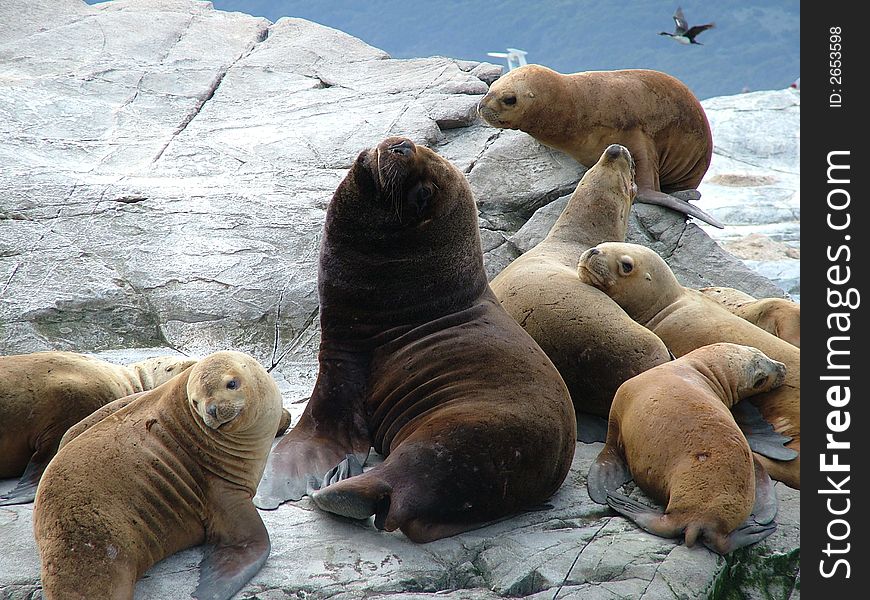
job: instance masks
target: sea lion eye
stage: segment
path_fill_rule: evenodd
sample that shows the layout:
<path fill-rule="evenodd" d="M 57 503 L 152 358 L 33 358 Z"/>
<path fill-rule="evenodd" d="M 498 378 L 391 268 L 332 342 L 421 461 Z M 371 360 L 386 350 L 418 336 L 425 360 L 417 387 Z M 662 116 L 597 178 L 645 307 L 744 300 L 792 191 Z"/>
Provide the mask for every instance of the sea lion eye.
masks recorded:
<path fill-rule="evenodd" d="M 515 105 L 517 101 L 517 100 L 516 96 L 508 96 L 503 99 L 503 103 L 507 105 Z"/>
<path fill-rule="evenodd" d="M 175 368 L 172 366 L 170 366 L 165 369 L 166 372 L 173 372 L 171 371 Z"/>
<path fill-rule="evenodd" d="M 408 205 L 414 209 L 418 217 L 422 216 L 428 207 L 434 194 L 432 184 L 425 184 L 419 182 L 409 190 L 407 198 Z"/>
<path fill-rule="evenodd" d="M 760 376 L 756 381 L 753 386 L 756 390 L 757 389 L 763 386 L 767 381 L 767 376 Z"/>
<path fill-rule="evenodd" d="M 625 260 L 621 260 L 620 264 L 622 271 L 626 274 L 630 273 L 633 269 L 633 265 L 631 261 Z"/>
<path fill-rule="evenodd" d="M 235 390 L 239 387 L 239 383 L 237 379 L 232 379 L 226 384 L 226 388 L 231 390 Z"/>

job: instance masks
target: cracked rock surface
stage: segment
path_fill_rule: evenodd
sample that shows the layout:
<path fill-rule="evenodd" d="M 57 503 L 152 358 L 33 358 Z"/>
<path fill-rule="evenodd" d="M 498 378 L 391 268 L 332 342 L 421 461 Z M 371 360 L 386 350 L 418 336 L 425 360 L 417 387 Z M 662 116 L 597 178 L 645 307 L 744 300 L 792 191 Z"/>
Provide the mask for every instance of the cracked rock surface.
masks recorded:
<path fill-rule="evenodd" d="M 359 151 L 397 133 L 434 148 L 465 172 L 478 200 L 482 241 L 490 277 L 544 236 L 585 169 L 520 132 L 496 130 L 477 120 L 475 106 L 499 72 L 498 66 L 436 57 L 400 61 L 342 32 L 299 19 L 268 20 L 213 10 L 210 3 L 193 0 L 119 0 L 90 7 L 79 0 L 6 0 L 0 4 L 0 338 L 0 355 L 55 349 L 93 352 L 121 364 L 172 351 L 198 356 L 229 347 L 248 352 L 273 369 L 288 408 L 297 420 L 314 383 L 319 335 L 316 272 L 321 228 L 328 199 Z M 272 557 L 238 597 L 277 600 L 289 598 L 501 598 L 793 598 L 799 551 L 799 493 L 778 485 L 780 529 L 767 540 L 725 559 L 646 534 L 587 498 L 584 476 L 601 445 L 580 445 L 569 478 L 548 507 L 467 534 L 421 546 L 402 537 L 318 512 L 307 499 L 262 514 L 272 536 Z M 730 225 L 717 239 L 731 241 L 757 231 L 785 244 L 797 245 L 797 209 L 799 92 L 780 91 L 705 100 L 717 147 L 699 205 Z M 762 297 L 800 289 L 792 271 L 777 272 L 778 256 L 746 264 L 722 250 L 704 229 L 656 207 L 638 205 L 633 212 L 630 239 L 652 247 L 665 256 L 684 285 L 729 285 Z M 0 508 L 0 599 L 39 598 L 39 564 L 32 532 L 32 505 Z M 190 549 L 155 565 L 137 587 L 137 598 L 184 598 L 195 586 L 201 549 Z"/>

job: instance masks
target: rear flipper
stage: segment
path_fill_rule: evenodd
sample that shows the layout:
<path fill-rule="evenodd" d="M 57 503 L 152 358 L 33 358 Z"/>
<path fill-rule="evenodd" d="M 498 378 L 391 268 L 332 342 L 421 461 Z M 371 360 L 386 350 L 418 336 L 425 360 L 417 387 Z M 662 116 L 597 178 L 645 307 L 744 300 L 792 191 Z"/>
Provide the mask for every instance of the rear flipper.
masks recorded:
<path fill-rule="evenodd" d="M 378 476 L 379 468 L 372 469 L 367 473 L 357 476 L 341 477 L 342 464 L 347 463 L 346 470 L 354 469 L 350 455 L 349 457 L 334 469 L 338 471 L 332 478 L 337 480 L 310 494 L 311 498 L 320 509 L 348 518 L 362 520 L 376 514 L 385 514 L 389 508 L 392 487 Z"/>
<path fill-rule="evenodd" d="M 617 512 L 634 522 L 645 531 L 661 537 L 670 538 L 680 537 L 686 529 L 684 525 L 674 523 L 672 517 L 661 511 L 645 505 L 615 491 L 609 491 L 606 495 L 606 503 Z"/>
<path fill-rule="evenodd" d="M 757 407 L 748 400 L 743 400 L 732 406 L 732 414 L 738 426 L 744 434 L 752 451 L 774 460 L 787 461 L 793 460 L 798 456 L 798 452 L 785 446 L 793 439 L 775 432 L 771 424 L 766 421 Z"/>
<path fill-rule="evenodd" d="M 591 466 L 587 478 L 587 488 L 590 498 L 595 502 L 601 504 L 609 504 L 608 497 L 610 492 L 614 492 L 621 486 L 633 478 L 623 458 L 612 446 L 606 445 Z"/>
<path fill-rule="evenodd" d="M 226 502 L 226 498 L 220 498 L 222 512 L 216 515 L 207 525 L 207 540 L 208 547 L 200 564 L 200 578 L 196 589 L 192 595 L 199 600 L 229 600 L 260 570 L 267 559 L 270 551 L 270 541 L 266 528 L 256 510 L 247 499 L 234 503 Z"/>
<path fill-rule="evenodd" d="M 757 458 L 753 454 L 753 462 L 755 474 L 755 500 L 750 519 L 761 525 L 765 525 L 772 522 L 776 515 L 778 508 L 778 504 L 772 480 Z"/>
<path fill-rule="evenodd" d="M 43 449 L 36 452 L 32 457 L 20 479 L 16 487 L 0 496 L 0 506 L 23 504 L 30 503 L 34 501 L 36 490 L 40 479 L 48 463 L 55 453 L 53 450 L 49 451 Z"/>
<path fill-rule="evenodd" d="M 706 531 L 701 541 L 707 548 L 721 555 L 725 555 L 737 549 L 757 542 L 772 534 L 776 529 L 776 523 L 762 524 L 757 523 L 750 518 L 743 525 L 726 536 L 709 535 Z"/>

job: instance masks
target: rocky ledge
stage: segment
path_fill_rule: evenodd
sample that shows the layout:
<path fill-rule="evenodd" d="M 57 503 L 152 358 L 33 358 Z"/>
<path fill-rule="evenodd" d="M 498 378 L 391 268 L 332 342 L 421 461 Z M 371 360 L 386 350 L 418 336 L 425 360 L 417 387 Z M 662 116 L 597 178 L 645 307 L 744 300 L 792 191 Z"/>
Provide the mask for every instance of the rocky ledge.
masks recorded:
<path fill-rule="evenodd" d="M 56 348 L 92 352 L 119 362 L 170 350 L 198 356 L 227 347 L 247 351 L 275 370 L 288 408 L 298 418 L 316 375 L 315 354 L 319 338 L 316 281 L 317 250 L 326 203 L 358 152 L 396 133 L 433 147 L 466 173 L 477 197 L 488 271 L 492 276 L 543 235 L 583 173 L 581 166 L 521 133 L 491 129 L 477 120 L 474 106 L 500 71 L 499 66 L 436 57 L 400 61 L 341 32 L 299 19 L 268 21 L 239 13 L 224 13 L 196 0 L 119 0 L 90 7 L 79 0 L 10 0 L 0 6 L 0 300 L 0 355 Z M 768 540 L 723 559 L 702 548 L 691 549 L 647 535 L 588 499 L 584 474 L 600 446 L 580 444 L 569 479 L 547 507 L 471 533 L 425 545 L 317 512 L 306 500 L 263 513 L 273 541 L 272 557 L 239 597 L 260 599 L 403 596 L 578 598 L 795 598 L 799 548 L 799 493 L 778 485 L 780 529 Z M 719 240 L 728 245 L 756 232 L 790 248 L 798 247 L 797 213 L 799 92 L 785 90 L 706 100 L 717 149 L 700 205 L 730 225 Z M 771 281 L 757 272 L 793 258 L 785 250 L 743 261 L 722 250 L 700 227 L 655 207 L 640 205 L 634 211 L 631 238 L 663 254 L 686 286 L 729 285 L 762 297 L 800 291 L 794 268 Z M 32 535 L 32 506 L 0 508 L 0 598 L 39 598 L 39 563 Z M 137 598 L 178 598 L 195 587 L 200 549 L 190 549 L 156 565 L 138 585 Z"/>

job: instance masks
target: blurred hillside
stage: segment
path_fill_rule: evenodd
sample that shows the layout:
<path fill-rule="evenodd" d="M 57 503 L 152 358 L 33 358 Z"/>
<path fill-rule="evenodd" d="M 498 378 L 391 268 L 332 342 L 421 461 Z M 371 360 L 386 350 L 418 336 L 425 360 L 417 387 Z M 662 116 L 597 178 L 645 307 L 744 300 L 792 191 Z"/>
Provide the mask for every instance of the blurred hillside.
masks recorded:
<path fill-rule="evenodd" d="M 529 60 L 564 72 L 625 68 L 651 68 L 671 73 L 689 85 L 699 98 L 766 89 L 785 89 L 799 74 L 799 0 L 784 0 L 760 3 L 747 0 L 725 0 L 715 3 L 692 0 L 642 0 L 603 2 L 588 0 L 553 0 L 540 2 L 517 0 L 444 0 L 432 1 L 410 0 L 316 0 L 212 0 L 216 9 L 242 11 L 274 21 L 283 16 L 300 16 L 354 35 L 398 58 L 423 57 L 437 55 L 474 60 L 487 60 L 487 51 L 502 51 L 509 46 L 527 50 Z M 690 25 L 715 22 L 717 26 L 697 37 L 703 45 L 684 46 L 657 33 L 674 30 L 671 15 L 680 4 Z"/>

